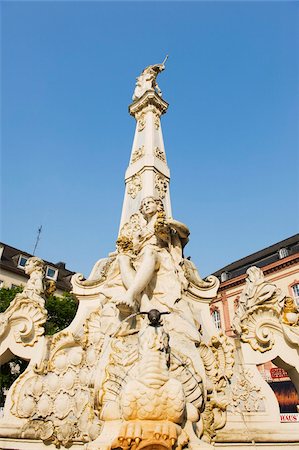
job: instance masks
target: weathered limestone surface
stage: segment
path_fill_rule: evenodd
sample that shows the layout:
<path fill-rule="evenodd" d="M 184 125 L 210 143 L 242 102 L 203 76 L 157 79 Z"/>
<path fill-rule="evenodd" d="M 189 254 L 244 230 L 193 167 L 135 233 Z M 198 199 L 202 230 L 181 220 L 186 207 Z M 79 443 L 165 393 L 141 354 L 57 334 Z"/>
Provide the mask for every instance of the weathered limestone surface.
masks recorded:
<path fill-rule="evenodd" d="M 44 336 L 42 326 L 46 319 L 43 296 L 44 290 L 42 263 L 36 259 L 28 264 L 29 281 L 22 294 L 18 295 L 1 318 L 1 353 L 3 362 L 15 354 L 30 361 L 27 369 L 12 386 L 8 394 L 3 418 L 0 422 L 0 448 L 19 450 L 65 448 L 92 450 L 110 450 L 173 449 L 208 450 L 214 447 L 244 449 L 261 446 L 270 450 L 287 447 L 298 448 L 299 432 L 297 425 L 280 424 L 278 405 L 274 394 L 259 374 L 256 365 L 270 359 L 288 371 L 294 382 L 298 384 L 298 313 L 289 299 L 283 299 L 275 286 L 266 284 L 259 269 L 252 267 L 235 319 L 235 329 L 238 337 L 234 340 L 217 331 L 210 316 L 209 304 L 216 295 L 220 282 L 213 276 L 203 280 L 192 262 L 184 257 L 184 248 L 189 238 L 188 226 L 172 218 L 169 190 L 169 173 L 162 136 L 160 117 L 168 109 L 155 78 L 164 68 L 164 64 L 147 67 L 138 78 L 130 111 L 137 123 L 130 163 L 125 179 L 126 187 L 120 229 L 115 251 L 97 262 L 86 280 L 81 273 L 72 277 L 73 291 L 79 301 L 77 315 L 69 327 L 53 336 Z"/>

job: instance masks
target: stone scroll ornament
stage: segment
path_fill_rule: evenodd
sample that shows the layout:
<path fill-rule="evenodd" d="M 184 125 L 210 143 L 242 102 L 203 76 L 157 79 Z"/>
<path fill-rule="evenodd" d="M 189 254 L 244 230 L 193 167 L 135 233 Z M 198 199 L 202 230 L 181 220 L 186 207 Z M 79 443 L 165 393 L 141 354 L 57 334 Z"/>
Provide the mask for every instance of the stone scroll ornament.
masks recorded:
<path fill-rule="evenodd" d="M 239 335 L 242 342 L 249 343 L 253 350 L 264 352 L 271 350 L 276 342 L 276 337 L 282 335 L 289 344 L 299 346 L 299 312 L 293 300 L 289 297 L 285 297 L 275 285 L 266 281 L 263 274 L 262 270 L 254 266 L 247 269 L 247 274 L 246 285 L 240 297 L 237 311 L 233 320 L 233 328 L 236 334 Z"/>
<path fill-rule="evenodd" d="M 47 312 L 45 308 L 45 296 L 48 288 L 44 281 L 44 262 L 39 258 L 33 257 L 28 259 L 25 266 L 25 273 L 29 275 L 29 279 L 22 292 L 17 294 L 4 313 L 0 313 L 0 324 L 1 354 L 4 354 L 7 349 L 11 347 L 15 347 L 14 343 L 20 344 L 19 349 L 21 353 L 17 356 L 22 356 L 21 347 L 32 347 L 44 333 L 43 325 L 47 317 Z"/>

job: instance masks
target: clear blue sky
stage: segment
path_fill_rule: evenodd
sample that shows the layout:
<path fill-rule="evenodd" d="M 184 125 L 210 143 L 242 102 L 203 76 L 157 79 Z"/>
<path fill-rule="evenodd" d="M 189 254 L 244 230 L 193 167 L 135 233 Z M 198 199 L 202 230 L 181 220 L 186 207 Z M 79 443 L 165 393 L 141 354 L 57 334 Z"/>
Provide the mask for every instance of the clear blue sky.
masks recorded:
<path fill-rule="evenodd" d="M 298 231 L 298 201 L 299 95 L 298 90 L 299 2 L 2 2 L 2 168 L 1 241 L 32 253 L 38 225 L 44 226 L 36 254 L 50 262 L 65 261 L 68 268 L 88 275 L 95 261 L 115 249 L 124 191 L 124 173 L 128 163 L 135 126 L 134 120 L 127 112 L 137 76 L 146 65 L 161 62 L 168 53 L 167 69 L 159 76 L 159 84 L 170 107 L 162 122 L 166 150 L 171 173 L 171 189 L 173 216 L 190 226 L 191 238 L 185 252 L 196 262 L 201 275 L 207 275 L 227 264 L 290 236 Z"/>

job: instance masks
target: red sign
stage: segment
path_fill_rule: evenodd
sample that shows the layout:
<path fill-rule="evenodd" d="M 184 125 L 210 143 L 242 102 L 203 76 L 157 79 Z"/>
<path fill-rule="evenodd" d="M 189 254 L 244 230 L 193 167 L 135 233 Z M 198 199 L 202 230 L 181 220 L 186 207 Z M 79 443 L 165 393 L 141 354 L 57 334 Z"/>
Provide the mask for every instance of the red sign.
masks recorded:
<path fill-rule="evenodd" d="M 288 378 L 288 374 L 284 369 L 280 368 L 271 368 L 270 370 L 270 374 L 272 379 L 281 378 Z"/>
<path fill-rule="evenodd" d="M 280 416 L 280 422 L 289 422 L 293 423 L 295 422 L 299 422 L 299 413 L 281 413 Z"/>

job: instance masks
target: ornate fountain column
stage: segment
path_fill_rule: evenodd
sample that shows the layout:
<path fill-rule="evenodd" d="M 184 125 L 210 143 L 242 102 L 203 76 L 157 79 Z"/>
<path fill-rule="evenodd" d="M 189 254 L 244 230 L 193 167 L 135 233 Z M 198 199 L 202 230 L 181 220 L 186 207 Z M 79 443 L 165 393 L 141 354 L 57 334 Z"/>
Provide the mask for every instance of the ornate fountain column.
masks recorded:
<path fill-rule="evenodd" d="M 157 65 L 147 67 L 137 79 L 137 84 L 134 95 L 134 101 L 129 107 L 129 112 L 136 120 L 136 129 L 133 142 L 129 165 L 125 174 L 125 192 L 120 225 L 120 229 L 129 219 L 131 215 L 137 212 L 142 199 L 148 196 L 152 196 L 160 198 L 163 202 L 167 218 L 171 216 L 171 208 L 169 188 L 170 172 L 167 163 L 161 126 L 161 116 L 166 113 L 169 104 L 161 98 L 161 92 L 158 87 L 155 80 L 156 76 L 162 69 L 152 69 L 162 65 Z M 147 75 L 147 81 L 140 80 L 144 75 Z M 151 84 L 148 85 L 149 77 L 151 77 Z M 137 98 L 136 95 L 142 95 Z"/>

